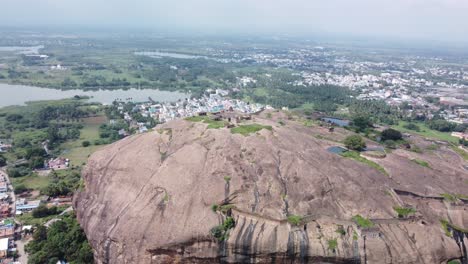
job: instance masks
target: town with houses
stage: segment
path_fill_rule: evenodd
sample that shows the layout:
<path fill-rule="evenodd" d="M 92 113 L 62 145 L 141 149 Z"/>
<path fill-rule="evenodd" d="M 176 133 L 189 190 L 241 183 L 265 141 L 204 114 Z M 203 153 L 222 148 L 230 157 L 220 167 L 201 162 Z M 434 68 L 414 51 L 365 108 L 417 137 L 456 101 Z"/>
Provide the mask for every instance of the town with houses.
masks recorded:
<path fill-rule="evenodd" d="M 24 246 L 32 237 L 34 229 L 33 225 L 24 225 L 15 218 L 26 213 L 30 213 L 42 204 L 49 206 L 71 206 L 72 197 L 59 197 L 51 198 L 45 195 L 39 196 L 32 201 L 29 197 L 29 193 L 15 194 L 14 189 L 5 170 L 0 167 L 0 257 L 1 263 L 19 264 L 27 262 L 24 259 Z M 47 174 L 52 170 L 68 169 L 69 165 L 69 159 L 60 158 L 53 158 L 45 162 L 43 170 Z M 11 148 L 11 145 L 0 142 L 1 149 L 4 152 Z M 23 255 L 18 254 L 20 248 Z M 12 261 L 18 256 L 20 256 L 16 261 Z"/>
<path fill-rule="evenodd" d="M 226 96 L 230 93 L 228 91 L 220 89 L 208 90 L 206 94 L 199 98 L 189 98 L 175 102 L 163 102 L 161 103 L 152 101 L 141 103 L 136 103 L 131 112 L 137 112 L 146 117 L 150 117 L 159 122 L 164 123 L 176 119 L 195 116 L 201 113 L 215 113 L 227 110 L 234 111 L 246 114 L 253 114 L 265 109 L 272 109 L 272 106 L 264 106 L 260 104 L 250 103 L 235 99 L 231 99 Z M 138 131 L 141 133 L 148 131 L 145 123 L 138 123 L 133 120 L 129 112 L 124 112 L 124 106 L 125 102 L 121 101 L 117 101 L 117 109 L 124 115 L 124 119 L 128 124 L 132 124 L 138 127 Z M 124 130 L 120 130 L 119 135 L 123 136 L 128 135 L 128 132 Z M 115 123 L 115 120 L 110 120 L 110 124 Z"/>

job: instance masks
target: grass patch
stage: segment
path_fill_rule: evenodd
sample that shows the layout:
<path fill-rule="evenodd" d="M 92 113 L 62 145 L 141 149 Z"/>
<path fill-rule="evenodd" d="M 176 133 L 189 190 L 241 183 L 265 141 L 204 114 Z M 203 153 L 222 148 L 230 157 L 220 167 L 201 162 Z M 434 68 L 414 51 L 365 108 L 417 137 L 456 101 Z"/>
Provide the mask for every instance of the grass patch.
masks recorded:
<path fill-rule="evenodd" d="M 314 122 L 310 120 L 305 120 L 303 123 L 304 126 L 307 127 L 313 127 L 314 126 Z"/>
<path fill-rule="evenodd" d="M 226 126 L 226 123 L 223 121 L 216 121 L 207 116 L 191 116 L 193 117 L 189 117 L 185 118 L 185 120 L 193 122 L 201 122 L 207 124 L 208 124 L 208 129 L 217 129 L 222 128 Z"/>
<path fill-rule="evenodd" d="M 336 250 L 338 243 L 337 244 L 337 239 L 331 239 L 329 240 L 328 241 L 328 249 L 332 250 L 332 251 Z"/>
<path fill-rule="evenodd" d="M 231 128 L 231 133 L 234 134 L 240 134 L 244 136 L 247 136 L 251 134 L 259 131 L 263 129 L 266 129 L 272 131 L 272 127 L 270 126 L 265 126 L 258 124 L 252 124 L 248 125 L 241 125 L 237 127 Z"/>
<path fill-rule="evenodd" d="M 440 195 L 447 201 L 450 202 L 455 202 L 459 199 L 468 199 L 468 195 L 456 194 L 444 193 Z"/>
<path fill-rule="evenodd" d="M 303 217 L 298 215 L 289 215 L 287 218 L 287 220 L 291 225 L 296 226 L 300 225 L 303 221 Z"/>
<path fill-rule="evenodd" d="M 94 146 L 82 147 L 77 147 L 65 150 L 62 154 L 62 157 L 70 159 L 70 162 L 71 166 L 80 166 L 86 163 L 90 155 L 104 146 L 100 145 L 102 146 L 98 146 L 92 145 Z"/>
<path fill-rule="evenodd" d="M 433 150 L 431 151 L 438 150 L 440 148 L 439 145 L 436 144 L 432 144 L 425 149 L 429 150 Z"/>
<path fill-rule="evenodd" d="M 444 230 L 444 232 L 448 237 L 452 237 L 452 234 L 450 230 L 449 229 L 448 225 L 448 221 L 443 219 L 441 220 L 440 221 L 441 225 L 443 230 Z"/>
<path fill-rule="evenodd" d="M 83 147 L 82 143 L 85 141 L 94 142 L 100 139 L 99 132 L 99 126 L 107 121 L 104 116 L 97 116 L 92 118 L 88 118 L 84 120 L 83 128 L 80 131 L 80 138 L 76 140 L 70 141 L 64 143 L 59 147 L 64 150 L 61 155 L 65 158 L 70 159 L 71 166 L 80 166 L 86 163 L 90 155 L 94 152 L 103 147 L 103 145 L 98 146 L 94 145 L 91 145 L 87 147 Z"/>
<path fill-rule="evenodd" d="M 459 154 L 464 160 L 468 160 L 468 152 L 464 151 L 465 150 L 458 148 L 460 147 L 455 146 L 451 146 L 452 150 Z"/>
<path fill-rule="evenodd" d="M 411 122 L 415 124 L 420 128 L 419 131 L 411 130 L 405 127 L 407 127 L 409 123 L 409 122 L 404 121 L 400 121 L 398 125 L 397 125 L 391 127 L 400 131 L 413 134 L 417 134 L 424 137 L 445 141 L 453 143 L 458 144 L 458 138 L 451 136 L 450 133 L 446 132 L 441 132 L 434 130 L 430 129 L 425 123 L 421 122 Z"/>
<path fill-rule="evenodd" d="M 460 227 L 457 226 L 451 223 L 444 219 L 441 219 L 440 222 L 442 226 L 442 228 L 447 236 L 452 237 L 452 233 L 451 230 L 455 230 L 463 233 L 468 234 L 468 229 L 467 229 Z"/>
<path fill-rule="evenodd" d="M 361 216 L 362 215 L 356 215 L 351 219 L 361 228 L 369 228 L 374 226 L 374 223 L 370 220 Z"/>
<path fill-rule="evenodd" d="M 349 158 L 365 164 L 371 167 L 376 169 L 381 172 L 385 175 L 387 176 L 389 175 L 383 167 L 376 163 L 365 158 L 361 156 L 360 156 L 359 152 L 353 151 L 347 151 L 340 154 L 340 155 L 346 158 Z"/>
<path fill-rule="evenodd" d="M 427 162 L 423 160 L 416 159 L 412 159 L 411 161 L 419 165 L 427 168 L 431 168 L 430 164 Z"/>
<path fill-rule="evenodd" d="M 19 185 L 24 185 L 27 189 L 40 190 L 48 186 L 50 179 L 48 176 L 40 176 L 35 173 L 30 174 L 30 175 L 22 177 L 15 177 L 17 178 L 10 177 L 11 182 L 14 188 L 15 188 Z"/>
<path fill-rule="evenodd" d="M 456 202 L 457 198 L 456 196 L 449 193 L 444 193 L 440 195 L 447 201 L 450 202 Z"/>
<path fill-rule="evenodd" d="M 61 206 L 57 207 L 57 214 L 45 216 L 46 217 L 35 218 L 31 212 L 22 214 L 23 215 L 16 216 L 16 219 L 24 225 L 42 225 L 46 223 L 48 221 L 54 218 L 60 218 L 59 215 L 61 213 L 66 209 L 69 207 L 67 206 Z"/>
<path fill-rule="evenodd" d="M 410 215 L 416 213 L 416 210 L 414 208 L 408 207 L 394 207 L 394 209 L 397 213 L 399 218 L 405 218 Z"/>

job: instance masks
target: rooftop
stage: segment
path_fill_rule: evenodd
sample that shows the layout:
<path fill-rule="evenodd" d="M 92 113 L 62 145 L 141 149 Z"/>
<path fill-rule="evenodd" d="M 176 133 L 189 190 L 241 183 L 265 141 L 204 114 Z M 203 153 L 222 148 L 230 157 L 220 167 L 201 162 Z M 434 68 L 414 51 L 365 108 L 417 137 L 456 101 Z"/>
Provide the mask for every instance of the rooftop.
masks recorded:
<path fill-rule="evenodd" d="M 8 250 L 8 245 L 9 239 L 7 238 L 2 238 L 4 239 L 0 239 L 0 250 Z"/>

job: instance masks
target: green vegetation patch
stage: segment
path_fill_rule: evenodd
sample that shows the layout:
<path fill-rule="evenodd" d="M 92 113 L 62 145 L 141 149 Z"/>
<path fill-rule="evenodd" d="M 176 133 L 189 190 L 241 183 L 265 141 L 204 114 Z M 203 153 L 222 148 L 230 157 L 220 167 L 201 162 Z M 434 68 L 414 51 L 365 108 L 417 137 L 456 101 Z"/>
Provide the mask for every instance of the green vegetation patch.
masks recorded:
<path fill-rule="evenodd" d="M 351 150 L 360 151 L 366 148 L 366 144 L 363 138 L 359 135 L 352 135 L 345 138 L 344 143 L 347 148 Z"/>
<path fill-rule="evenodd" d="M 67 169 L 65 170 L 51 171 L 49 175 L 50 181 L 48 185 L 45 188 L 41 189 L 41 193 L 45 194 L 52 197 L 71 195 L 74 191 L 78 189 L 81 183 L 81 175 L 79 169 Z"/>
<path fill-rule="evenodd" d="M 444 219 L 441 219 L 440 222 L 442 226 L 442 228 L 447 236 L 452 237 L 452 234 L 451 229 L 454 230 L 467 234 L 468 234 L 468 229 L 463 228 L 455 225 Z"/>
<path fill-rule="evenodd" d="M 23 186 L 27 189 L 34 190 L 40 190 L 48 186 L 51 179 L 47 176 L 39 176 L 39 175 L 35 173 L 31 173 L 31 174 L 26 176 L 13 178 L 12 176 L 10 179 L 12 184 L 15 189 L 18 186 Z"/>
<path fill-rule="evenodd" d="M 222 128 L 226 126 L 226 122 L 224 121 L 216 121 L 207 116 L 191 116 L 193 117 L 189 117 L 185 118 L 185 120 L 193 122 L 200 122 L 208 124 L 208 128 L 211 129 L 217 129 Z"/>
<path fill-rule="evenodd" d="M 441 221 L 440 219 L 441 226 L 442 224 L 442 229 L 443 229 L 445 233 L 448 237 L 452 237 L 452 234 L 450 230 L 449 229 L 448 225 L 448 221 L 443 219 Z"/>
<path fill-rule="evenodd" d="M 61 220 L 54 223 L 48 228 L 41 225 L 37 227 L 33 235 L 33 240 L 26 245 L 25 249 L 28 254 L 28 263 L 34 264 L 45 263 L 55 263 L 61 260 L 65 260 L 70 263 L 93 263 L 93 254 L 91 246 L 89 244 L 83 231 L 79 225 L 74 214 L 63 216 Z"/>
<path fill-rule="evenodd" d="M 356 215 L 351 219 L 361 228 L 369 228 L 374 226 L 374 223 L 370 220 L 361 216 L 362 215 Z"/>
<path fill-rule="evenodd" d="M 383 167 L 376 163 L 365 158 L 361 156 L 360 156 L 359 152 L 353 151 L 348 151 L 340 154 L 342 156 L 346 158 L 349 158 L 365 164 L 371 167 L 376 169 L 384 174 L 388 176 L 389 175 Z"/>
<path fill-rule="evenodd" d="M 464 160 L 468 160 L 468 152 L 465 151 L 456 146 L 452 146 L 452 148 L 451 146 L 452 150 L 459 154 L 462 158 L 463 157 Z"/>
<path fill-rule="evenodd" d="M 457 198 L 456 196 L 449 193 L 444 193 L 440 195 L 447 201 L 450 202 L 456 202 Z"/>
<path fill-rule="evenodd" d="M 16 217 L 18 221 L 22 223 L 24 225 L 41 225 L 54 218 L 59 218 L 58 215 L 64 211 L 67 207 L 66 206 L 56 207 L 55 206 L 48 208 L 44 205 L 40 205 L 39 207 L 35 209 L 30 213 L 25 213 Z"/>
<path fill-rule="evenodd" d="M 336 250 L 337 246 L 338 246 L 337 239 L 332 239 L 328 240 L 328 248 L 333 251 Z"/>
<path fill-rule="evenodd" d="M 228 238 L 228 234 L 230 229 L 234 228 L 235 224 L 235 222 L 233 218 L 231 217 L 227 217 L 223 222 L 222 224 L 215 227 L 211 229 L 211 233 L 219 242 L 226 241 Z"/>
<path fill-rule="evenodd" d="M 394 209 L 397 213 L 399 218 L 404 218 L 412 214 L 416 213 L 416 210 L 414 208 L 408 207 L 394 207 Z"/>
<path fill-rule="evenodd" d="M 314 126 L 314 122 L 311 120 L 305 120 L 304 122 L 303 120 L 303 125 L 306 127 L 313 127 Z"/>
<path fill-rule="evenodd" d="M 258 124 L 250 124 L 248 125 L 241 125 L 237 127 L 233 128 L 231 128 L 231 133 L 236 134 L 240 134 L 244 136 L 247 136 L 251 134 L 259 131 L 263 129 L 266 129 L 272 131 L 272 127 L 270 126 L 266 126 Z"/>
<path fill-rule="evenodd" d="M 291 225 L 296 226 L 300 225 L 303 221 L 303 217 L 298 215 L 289 215 L 287 218 L 287 220 Z"/>
<path fill-rule="evenodd" d="M 219 204 L 215 204 L 211 205 L 211 210 L 214 212 L 218 212 L 218 211 L 224 214 L 226 214 L 231 210 L 235 208 L 235 205 L 231 204 L 217 205 Z"/>
<path fill-rule="evenodd" d="M 427 168 L 431 168 L 430 164 L 426 161 L 417 159 L 412 159 L 411 161 L 419 165 Z"/>
<path fill-rule="evenodd" d="M 407 129 L 409 122 L 404 121 L 400 121 L 398 125 L 392 127 L 403 132 L 417 134 L 424 137 L 436 139 L 445 141 L 457 144 L 458 142 L 458 138 L 451 136 L 451 134 L 447 132 L 440 132 L 436 130 L 430 128 L 423 122 L 417 122 L 413 121 L 413 123 L 420 128 L 417 131 L 413 126 L 409 127 L 412 129 Z"/>
<path fill-rule="evenodd" d="M 343 226 L 339 226 L 336 231 L 336 233 L 337 233 L 343 236 L 346 235 L 346 231 L 344 230 Z"/>
<path fill-rule="evenodd" d="M 458 194 L 444 193 L 440 195 L 447 201 L 450 202 L 455 202 L 459 199 L 468 199 L 468 195 Z"/>

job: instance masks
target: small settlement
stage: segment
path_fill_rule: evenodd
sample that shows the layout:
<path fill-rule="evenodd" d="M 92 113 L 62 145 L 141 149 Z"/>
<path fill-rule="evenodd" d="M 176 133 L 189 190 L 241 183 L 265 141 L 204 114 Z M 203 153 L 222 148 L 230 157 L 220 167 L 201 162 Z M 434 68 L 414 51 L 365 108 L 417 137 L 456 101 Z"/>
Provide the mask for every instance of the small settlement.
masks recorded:
<path fill-rule="evenodd" d="M 135 128 L 140 134 L 149 131 L 145 123 L 138 122 L 132 119 L 131 112 L 140 114 L 145 117 L 150 117 L 156 120 L 160 123 L 164 123 L 176 119 L 194 116 L 198 115 L 200 113 L 216 113 L 224 111 L 234 111 L 249 114 L 255 113 L 265 109 L 273 109 L 269 106 L 265 106 L 260 104 L 247 103 L 241 100 L 231 99 L 226 97 L 229 93 L 228 91 L 220 89 L 208 90 L 207 93 L 199 98 L 189 98 L 175 102 L 155 102 L 150 98 L 149 102 L 141 103 L 137 103 L 130 112 L 124 110 L 125 102 L 121 101 L 117 102 L 117 110 L 124 116 L 124 120 L 128 123 L 131 128 Z M 124 137 L 129 135 L 126 130 L 119 131 L 119 135 Z M 115 123 L 115 120 L 108 121 L 111 125 Z"/>
<path fill-rule="evenodd" d="M 13 199 L 14 195 L 11 191 L 7 178 L 4 172 L 0 170 L 0 259 L 4 259 L 2 263 L 12 263 L 4 261 L 8 261 L 7 257 L 15 253 L 16 250 L 14 241 L 15 239 L 15 235 L 16 225 L 15 220 L 11 218 L 14 205 Z"/>

